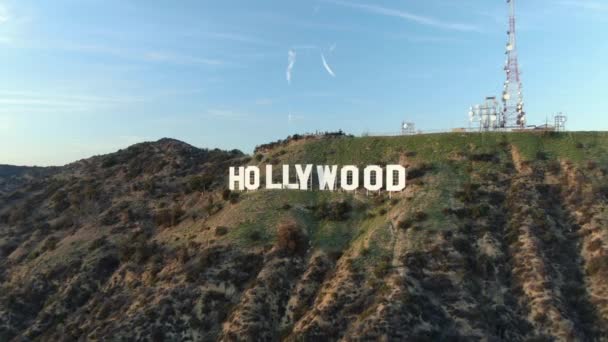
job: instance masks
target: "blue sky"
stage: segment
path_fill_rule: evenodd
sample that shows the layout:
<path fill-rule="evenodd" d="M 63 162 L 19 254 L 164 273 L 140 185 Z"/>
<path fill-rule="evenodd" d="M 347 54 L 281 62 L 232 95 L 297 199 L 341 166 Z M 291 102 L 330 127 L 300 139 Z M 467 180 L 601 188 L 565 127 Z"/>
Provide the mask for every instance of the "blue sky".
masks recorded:
<path fill-rule="evenodd" d="M 423 131 L 466 126 L 468 106 L 502 90 L 507 7 L 503 0 L 431 0 L 383 1 L 361 0 L 225 0 L 221 1 L 119 0 L 0 0 L 0 164 L 58 165 L 118 149 L 141 141 L 173 136 L 199 147 L 237 148 L 250 153 L 254 146 L 298 132 L 341 129 L 354 134 L 398 131 L 402 120 L 414 121 Z M 601 130 L 608 129 L 607 109 L 608 0 L 522 0 L 518 1 L 519 28 L 518 47 L 529 123 L 541 123 L 560 110 L 569 115 L 568 129 Z M 287 79 L 289 50 L 295 54 L 290 83 Z"/>

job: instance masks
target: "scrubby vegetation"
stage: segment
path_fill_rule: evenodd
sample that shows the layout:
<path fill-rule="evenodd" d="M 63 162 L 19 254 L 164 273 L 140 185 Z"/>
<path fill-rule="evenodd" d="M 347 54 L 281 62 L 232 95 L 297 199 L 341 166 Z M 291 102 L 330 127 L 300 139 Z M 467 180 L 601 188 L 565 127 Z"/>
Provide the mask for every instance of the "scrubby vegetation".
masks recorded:
<path fill-rule="evenodd" d="M 259 147 L 251 158 L 237 151 L 204 150 L 170 139 L 135 145 L 113 154 L 85 159 L 59 169 L 0 173 L 0 340 L 239 340 L 333 341 L 338 340 L 487 340 L 492 341 L 559 340 L 602 341 L 608 336 L 608 233 L 608 134 L 599 133 L 536 134 L 532 133 L 447 134 L 356 138 L 341 133 L 295 137 Z M 408 188 L 400 194 L 302 191 L 237 192 L 226 189 L 227 167 L 261 163 L 378 164 L 401 163 L 408 166 Z"/>

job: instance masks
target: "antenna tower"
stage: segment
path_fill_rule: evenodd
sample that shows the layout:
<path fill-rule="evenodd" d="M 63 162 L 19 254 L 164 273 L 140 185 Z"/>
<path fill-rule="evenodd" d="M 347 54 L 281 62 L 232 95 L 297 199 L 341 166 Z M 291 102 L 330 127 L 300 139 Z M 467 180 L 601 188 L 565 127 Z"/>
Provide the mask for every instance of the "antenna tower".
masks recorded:
<path fill-rule="evenodd" d="M 506 47 L 506 61 L 504 69 L 506 73 L 506 78 L 502 97 L 503 109 L 503 116 L 501 126 L 524 128 L 526 121 L 526 114 L 523 108 L 524 105 L 522 91 L 522 86 L 518 61 L 516 45 L 516 33 L 515 0 L 506 0 L 510 8 L 508 37 L 508 41 Z"/>

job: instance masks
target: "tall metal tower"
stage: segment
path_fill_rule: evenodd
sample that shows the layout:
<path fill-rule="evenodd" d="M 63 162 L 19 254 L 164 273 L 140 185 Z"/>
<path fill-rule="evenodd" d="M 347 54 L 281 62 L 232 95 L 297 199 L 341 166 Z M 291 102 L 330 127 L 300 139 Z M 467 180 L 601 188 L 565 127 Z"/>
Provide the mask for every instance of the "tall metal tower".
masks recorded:
<path fill-rule="evenodd" d="M 526 121 L 526 114 L 523 108 L 524 105 L 522 91 L 522 83 L 520 77 L 520 72 L 518 62 L 516 43 L 516 31 L 515 0 L 506 0 L 510 8 L 508 37 L 508 41 L 506 47 L 506 61 L 504 69 L 506 73 L 506 79 L 504 85 L 502 100 L 503 106 L 503 124 L 508 127 L 514 127 L 524 128 Z"/>

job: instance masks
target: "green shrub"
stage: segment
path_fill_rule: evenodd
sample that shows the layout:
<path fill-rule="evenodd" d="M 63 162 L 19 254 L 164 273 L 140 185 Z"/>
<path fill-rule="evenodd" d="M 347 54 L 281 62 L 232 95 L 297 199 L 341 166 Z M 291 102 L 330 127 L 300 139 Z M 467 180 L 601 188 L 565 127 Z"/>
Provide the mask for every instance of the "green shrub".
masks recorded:
<path fill-rule="evenodd" d="M 241 195 L 237 192 L 231 192 L 230 197 L 229 195 L 229 200 L 231 204 L 235 204 L 238 203 L 240 196 Z"/>
<path fill-rule="evenodd" d="M 586 168 L 589 170 L 594 170 L 598 167 L 598 163 L 597 162 L 593 160 L 588 160 L 586 164 Z"/>
<path fill-rule="evenodd" d="M 50 251 L 55 250 L 59 241 L 59 238 L 54 236 L 51 236 L 46 239 L 45 240 L 41 248 L 41 252 Z"/>
<path fill-rule="evenodd" d="M 343 221 L 347 219 L 350 212 L 352 208 L 349 202 L 345 201 L 336 201 L 331 203 L 323 202 L 313 208 L 315 211 L 316 216 L 320 219 L 326 219 L 334 221 Z"/>
<path fill-rule="evenodd" d="M 221 226 L 217 226 L 215 230 L 215 235 L 218 236 L 223 236 L 227 234 L 229 229 L 227 227 Z"/>
<path fill-rule="evenodd" d="M 11 254 L 19 245 L 17 241 L 13 240 L 8 240 L 10 241 L 5 241 L 4 243 L 0 244 L 0 257 L 4 258 Z"/>
<path fill-rule="evenodd" d="M 209 203 L 206 207 L 205 205 L 204 211 L 210 216 L 215 214 L 223 209 L 223 205 L 220 203 Z"/>
<path fill-rule="evenodd" d="M 408 168 L 407 173 L 407 178 L 408 182 L 424 177 L 427 173 L 433 171 L 435 167 L 434 166 L 433 164 L 429 163 L 421 163 L 421 164 L 417 166 L 412 168 Z"/>
<path fill-rule="evenodd" d="M 254 242 L 258 242 L 263 239 L 263 234 L 258 230 L 251 230 L 248 235 L 248 239 Z"/>
<path fill-rule="evenodd" d="M 413 216 L 413 219 L 417 222 L 422 222 L 427 220 L 429 216 L 428 215 L 428 214 L 422 211 L 416 211 Z"/>
<path fill-rule="evenodd" d="M 587 267 L 587 272 L 590 277 L 599 273 L 606 274 L 604 275 L 608 274 L 608 255 L 601 255 L 593 258 L 588 262 Z"/>
<path fill-rule="evenodd" d="M 105 236 L 103 236 L 93 241 L 89 246 L 89 251 L 93 251 L 103 247 L 107 245 L 108 242 Z"/>
<path fill-rule="evenodd" d="M 127 240 L 121 243 L 118 248 L 120 260 L 124 262 L 131 261 L 140 264 L 145 262 L 152 256 L 159 253 L 159 248 L 156 242 L 149 242 L 145 234 L 141 233 L 135 233 Z"/>
<path fill-rule="evenodd" d="M 376 264 L 373 270 L 374 275 L 378 278 L 384 278 L 389 272 L 391 267 L 390 260 L 387 258 L 383 258 L 381 261 Z"/>
<path fill-rule="evenodd" d="M 54 210 L 56 213 L 60 213 L 66 210 L 70 205 L 67 195 L 65 191 L 59 191 L 55 192 L 51 199 L 51 205 Z"/>
<path fill-rule="evenodd" d="M 490 207 L 486 204 L 481 204 L 471 208 L 470 213 L 472 218 L 479 218 L 484 217 L 488 215 L 490 211 Z"/>
<path fill-rule="evenodd" d="M 155 222 L 158 227 L 169 227 L 174 226 L 178 224 L 185 213 L 185 211 L 179 206 L 175 205 L 173 208 L 169 209 L 168 208 L 157 210 L 154 216 Z"/>
<path fill-rule="evenodd" d="M 119 163 L 118 158 L 112 155 L 107 157 L 106 157 L 101 164 L 102 168 L 109 168 L 114 166 L 118 164 Z"/>
<path fill-rule="evenodd" d="M 536 160 L 543 161 L 548 160 L 548 154 L 546 152 L 542 151 L 538 151 L 536 154 Z"/>
<path fill-rule="evenodd" d="M 307 236 L 298 224 L 292 220 L 288 220 L 280 223 L 277 227 L 277 245 L 278 249 L 288 254 L 304 254 L 307 250 L 309 245 Z"/>
<path fill-rule="evenodd" d="M 226 188 L 222 192 L 222 198 L 224 201 L 228 201 L 230 197 L 231 193 L 231 190 Z"/>
<path fill-rule="evenodd" d="M 204 174 L 202 175 L 192 176 L 188 181 L 187 187 L 189 191 L 202 191 L 207 190 L 211 188 L 214 180 L 214 177 L 210 174 Z"/>
<path fill-rule="evenodd" d="M 482 162 L 498 162 L 499 160 L 498 156 L 494 153 L 474 153 L 476 154 L 472 154 L 469 156 L 469 160 L 473 161 Z"/>
<path fill-rule="evenodd" d="M 550 160 L 552 161 L 548 161 L 546 165 L 547 169 L 548 172 L 555 175 L 560 173 L 561 171 L 561 166 L 559 162 L 560 161 L 554 160 Z"/>
<path fill-rule="evenodd" d="M 413 219 L 409 218 L 399 222 L 398 225 L 399 228 L 405 230 L 409 229 L 413 224 L 414 223 Z"/>

